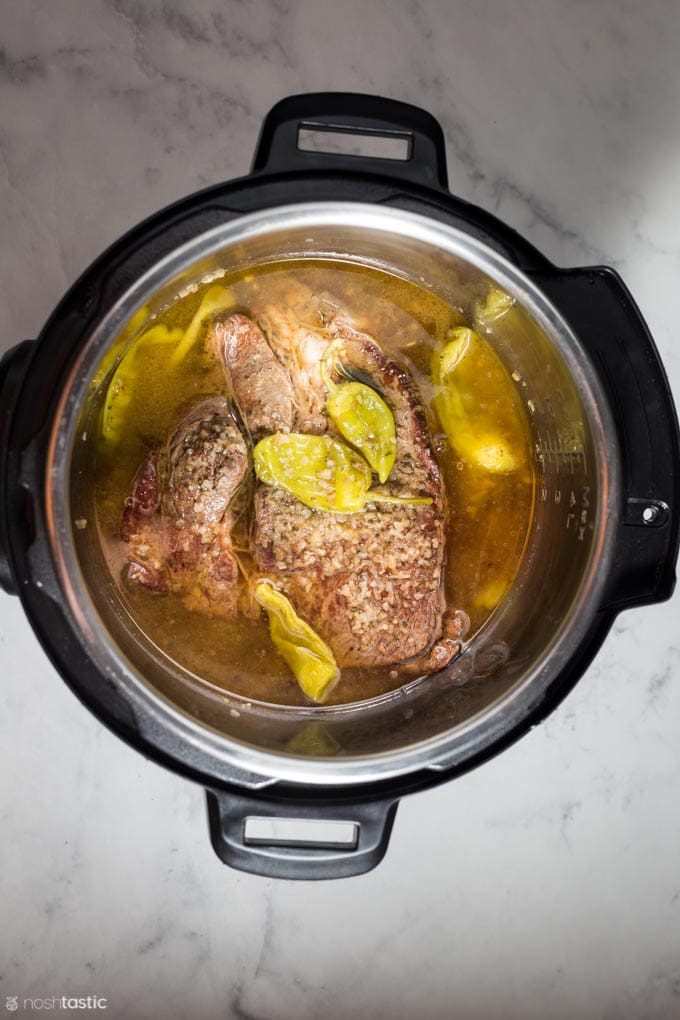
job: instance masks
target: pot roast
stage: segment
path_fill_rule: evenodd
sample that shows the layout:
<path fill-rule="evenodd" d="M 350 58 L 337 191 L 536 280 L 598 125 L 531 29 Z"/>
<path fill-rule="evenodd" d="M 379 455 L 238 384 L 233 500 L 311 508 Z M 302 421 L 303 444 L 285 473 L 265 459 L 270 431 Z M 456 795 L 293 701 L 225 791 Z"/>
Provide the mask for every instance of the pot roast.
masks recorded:
<path fill-rule="evenodd" d="M 330 306 L 309 326 L 292 309 L 270 308 L 256 320 L 243 314 L 220 315 L 213 321 L 206 340 L 206 357 L 219 360 L 224 380 L 224 394 L 195 403 L 162 447 L 150 449 L 137 473 L 124 509 L 122 530 L 129 582 L 155 592 L 179 591 L 190 609 L 226 618 L 254 611 L 248 596 L 256 579 L 266 578 L 330 646 L 339 667 L 407 664 L 405 672 L 426 673 L 444 667 L 460 648 L 457 639 L 465 628 L 464 613 L 445 614 L 443 583 L 447 506 L 442 476 L 436 460 L 420 395 L 409 372 L 386 356 L 374 338 L 356 328 L 340 310 Z M 325 410 L 329 383 L 322 361 L 332 345 L 334 354 L 331 375 L 359 379 L 380 394 L 395 419 L 396 450 L 389 478 L 373 487 L 361 512 L 345 513 L 312 508 L 285 489 L 255 479 L 251 465 L 252 447 L 265 436 L 290 434 L 338 436 L 337 428 Z M 236 518 L 248 513 L 250 553 L 240 564 L 234 552 L 232 533 Z"/>

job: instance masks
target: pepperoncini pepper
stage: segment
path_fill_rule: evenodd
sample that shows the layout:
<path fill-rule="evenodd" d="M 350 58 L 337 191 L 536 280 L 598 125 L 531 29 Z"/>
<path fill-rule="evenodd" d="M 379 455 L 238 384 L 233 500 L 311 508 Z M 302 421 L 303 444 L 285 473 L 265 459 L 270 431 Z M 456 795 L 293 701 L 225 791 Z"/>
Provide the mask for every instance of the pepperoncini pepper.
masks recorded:
<path fill-rule="evenodd" d="M 333 382 L 328 367 L 329 360 L 335 356 L 338 346 L 336 341 L 330 345 L 322 362 L 322 376 L 329 393 L 326 403 L 326 411 L 340 433 L 350 444 L 360 451 L 370 466 L 377 473 L 381 484 L 386 481 L 394 465 L 396 454 L 396 429 L 393 415 L 387 404 L 374 388 L 357 381 Z"/>
<path fill-rule="evenodd" d="M 434 407 L 453 449 L 461 456 L 468 459 L 479 468 L 491 473 L 500 474 L 515 471 L 519 465 L 517 457 L 506 441 L 493 428 L 493 423 L 487 422 L 465 398 L 464 380 L 467 370 L 475 371 L 474 358 L 470 357 L 474 352 L 475 346 L 481 342 L 479 336 L 471 329 L 459 326 L 449 333 L 448 342 L 434 354 L 432 361 L 432 377 L 437 389 L 434 399 Z"/>
<path fill-rule="evenodd" d="M 215 284 L 206 290 L 195 313 L 172 353 L 169 364 L 172 369 L 178 366 L 187 356 L 199 338 L 204 323 L 207 318 L 235 308 L 235 298 L 233 292 L 225 286 L 220 284 Z"/>
<path fill-rule="evenodd" d="M 258 442 L 253 451 L 254 468 L 257 476 L 263 483 L 289 492 L 312 509 L 345 513 L 361 512 L 368 502 L 388 502 L 412 505 L 428 504 L 433 501 L 428 497 L 398 497 L 370 490 L 372 479 L 370 467 L 362 457 L 341 441 L 327 435 L 320 436 L 295 433 L 277 433 L 267 436 Z"/>
<path fill-rule="evenodd" d="M 254 448 L 254 466 L 258 478 L 266 484 L 286 490 L 313 509 L 352 513 L 362 509 L 365 503 L 365 495 L 371 484 L 371 472 L 366 462 L 346 445 L 326 435 L 319 436 L 294 433 L 275 433 L 260 440 Z"/>
<path fill-rule="evenodd" d="M 175 344 L 182 340 L 183 333 L 181 329 L 172 329 L 162 324 L 156 324 L 144 332 L 133 344 L 122 358 L 109 383 L 105 398 L 101 421 L 101 435 L 105 440 L 115 443 L 119 441 L 125 429 L 128 407 L 130 403 L 132 388 L 139 374 L 138 355 L 144 350 L 154 346 Z"/>
<path fill-rule="evenodd" d="M 254 589 L 254 597 L 267 613 L 272 641 L 291 669 L 303 693 L 313 701 L 320 703 L 327 697 L 340 674 L 332 651 L 308 624 L 298 616 L 289 600 L 267 580 L 263 579 L 257 582 Z"/>
<path fill-rule="evenodd" d="M 483 300 L 475 301 L 474 310 L 475 323 L 484 326 L 496 321 L 506 315 L 515 305 L 515 299 L 508 293 L 496 287 L 491 287 Z"/>

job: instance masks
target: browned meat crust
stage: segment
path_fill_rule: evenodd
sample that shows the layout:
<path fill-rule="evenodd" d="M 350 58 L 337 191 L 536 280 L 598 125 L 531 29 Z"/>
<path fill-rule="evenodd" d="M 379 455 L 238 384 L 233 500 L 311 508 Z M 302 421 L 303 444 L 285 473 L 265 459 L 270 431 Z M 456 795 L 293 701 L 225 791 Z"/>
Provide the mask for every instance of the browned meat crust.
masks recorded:
<path fill-rule="evenodd" d="M 159 450 L 155 448 L 148 451 L 133 481 L 131 495 L 125 500 L 121 532 L 128 564 L 127 575 L 130 582 L 144 587 L 152 591 L 165 591 L 167 587 L 167 574 L 161 517 L 157 514 L 160 504 L 160 489 L 158 463 Z"/>
<path fill-rule="evenodd" d="M 245 480 L 248 469 L 247 446 L 227 400 L 221 396 L 201 401 L 188 415 L 172 435 L 164 448 L 150 451 L 138 472 L 124 510 L 122 533 L 128 561 L 128 580 L 153 591 L 178 591 L 189 608 L 212 615 L 235 617 L 238 611 L 239 587 L 239 568 L 234 554 L 231 535 L 235 520 L 235 499 Z"/>
<path fill-rule="evenodd" d="M 400 663 L 425 651 L 440 634 L 443 605 L 441 586 L 443 543 L 438 515 L 428 506 L 409 507 L 384 504 L 368 505 L 362 513 L 347 515 L 320 512 L 308 508 L 285 492 L 258 484 L 255 495 L 255 554 L 259 569 L 289 596 L 298 613 L 309 622 L 331 646 L 340 667 Z"/>
<path fill-rule="evenodd" d="M 328 419 L 325 409 L 327 392 L 321 377 L 320 365 L 323 354 L 329 343 L 328 335 L 320 330 L 298 320 L 291 310 L 269 307 L 261 317 L 260 321 L 270 347 L 281 364 L 286 366 L 292 389 L 293 430 L 308 434 L 322 434 L 328 431 Z"/>
<path fill-rule="evenodd" d="M 445 492 L 440 470 L 432 450 L 428 425 L 421 399 L 412 377 L 406 369 L 387 358 L 375 341 L 365 333 L 356 330 L 344 319 L 335 316 L 328 325 L 330 334 L 338 343 L 338 360 L 368 377 L 375 385 L 392 410 L 396 427 L 397 452 L 393 469 L 387 482 L 380 489 L 395 495 L 424 495 L 433 498 L 432 513 L 440 518 L 442 548 L 444 541 L 445 507 Z"/>
<path fill-rule="evenodd" d="M 443 584 L 447 506 L 441 473 L 431 447 L 426 416 L 411 374 L 386 356 L 375 341 L 334 311 L 327 319 L 325 331 L 302 325 L 291 312 L 271 309 L 265 316 L 267 335 L 247 316 L 236 313 L 216 320 L 208 335 L 208 348 L 224 365 L 227 385 L 252 441 L 269 433 L 295 430 L 322 433 L 331 429 L 324 408 L 327 392 L 320 373 L 320 360 L 332 341 L 336 360 L 372 383 L 389 405 L 395 418 L 397 447 L 395 465 L 387 482 L 378 489 L 393 496 L 429 496 L 429 506 L 369 502 L 362 513 L 342 514 L 312 510 L 282 490 L 257 483 L 254 489 L 251 544 L 257 568 L 287 594 L 297 611 L 329 643 L 340 667 L 408 664 L 407 672 L 431 672 L 446 665 L 459 649 L 460 627 L 445 626 Z M 122 533 L 126 548 L 130 580 L 151 590 L 181 591 L 189 608 L 217 615 L 236 616 L 239 603 L 239 569 L 231 542 L 236 498 L 248 473 L 248 451 L 227 399 L 217 396 L 196 406 L 161 449 L 150 451 L 139 470 L 125 508 Z"/>
<path fill-rule="evenodd" d="M 241 314 L 233 314 L 225 318 L 216 320 L 208 335 L 207 346 L 226 368 L 231 389 L 255 442 L 265 434 L 278 431 L 289 432 L 293 425 L 294 393 L 288 373 L 275 357 L 262 332 L 255 322 Z"/>
<path fill-rule="evenodd" d="M 431 450 L 428 427 L 420 399 L 410 374 L 386 357 L 372 338 L 353 329 L 346 320 L 335 319 L 329 323 L 326 345 L 336 339 L 341 362 L 368 377 L 384 397 L 394 414 L 397 434 L 397 456 L 392 474 L 381 490 L 394 495 L 430 496 L 431 505 L 415 506 L 369 503 L 363 512 L 351 515 L 313 511 L 281 490 L 258 484 L 255 492 L 253 542 L 257 565 L 291 600 L 297 612 L 311 624 L 331 646 L 340 667 L 385 665 L 403 662 L 426 652 L 441 635 L 443 607 L 442 572 L 445 550 L 446 502 L 440 470 Z M 234 390 L 243 409 L 249 403 L 234 377 Z M 277 328 L 282 345 L 283 320 L 279 318 Z M 316 346 L 318 360 L 325 348 Z M 295 374 L 291 380 L 298 400 Z"/>

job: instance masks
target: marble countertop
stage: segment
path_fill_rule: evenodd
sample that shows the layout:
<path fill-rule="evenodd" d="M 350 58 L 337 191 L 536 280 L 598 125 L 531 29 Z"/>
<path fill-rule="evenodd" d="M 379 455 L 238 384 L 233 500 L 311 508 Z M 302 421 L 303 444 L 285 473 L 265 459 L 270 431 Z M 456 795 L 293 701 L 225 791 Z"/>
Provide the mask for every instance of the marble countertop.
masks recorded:
<path fill-rule="evenodd" d="M 666 604 L 624 613 L 583 680 L 545 723 L 478 771 L 402 801 L 386 859 L 374 872 L 345 881 L 298 884 L 257 878 L 223 867 L 208 843 L 203 791 L 142 758 L 94 720 L 55 674 L 14 597 L 0 596 L 0 818 L 2 822 L 0 1008 L 29 1016 L 42 999 L 97 996 L 111 1017 L 278 1020 L 354 1017 L 486 1020 L 663 1020 L 680 1016 L 680 653 L 678 596 Z M 446 134 L 451 189 L 510 223 L 560 266 L 605 263 L 619 269 L 647 318 L 677 396 L 680 392 L 678 328 L 680 121 L 680 7 L 673 0 L 477 3 L 442 0 L 230 0 L 107 0 L 5 3 L 0 4 L 0 350 L 37 333 L 61 296 L 91 260 L 138 220 L 191 191 L 247 172 L 262 116 L 283 95 L 320 89 L 376 92 L 424 106 L 440 120 Z"/>

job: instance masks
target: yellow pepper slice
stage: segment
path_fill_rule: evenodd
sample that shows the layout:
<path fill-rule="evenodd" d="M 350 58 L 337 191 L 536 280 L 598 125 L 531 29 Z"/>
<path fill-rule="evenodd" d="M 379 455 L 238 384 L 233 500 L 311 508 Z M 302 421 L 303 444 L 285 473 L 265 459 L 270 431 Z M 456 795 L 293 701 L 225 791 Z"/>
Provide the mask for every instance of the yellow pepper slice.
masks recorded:
<path fill-rule="evenodd" d="M 278 433 L 262 438 L 254 448 L 254 466 L 258 478 L 266 484 L 288 491 L 313 509 L 352 513 L 363 509 L 371 482 L 371 472 L 365 461 L 345 444 L 326 435 L 319 436 L 294 433 Z"/>
<path fill-rule="evenodd" d="M 114 343 L 110 345 L 100 363 L 98 370 L 91 380 L 91 388 L 97 391 L 107 377 L 116 360 L 121 349 L 125 347 L 126 343 L 142 327 L 150 315 L 149 305 L 144 305 L 135 312 L 119 334 Z"/>
<path fill-rule="evenodd" d="M 204 293 L 198 308 L 183 335 L 172 354 L 169 364 L 172 369 L 180 364 L 187 356 L 199 337 L 206 318 L 235 307 L 235 298 L 232 291 L 223 285 L 213 285 Z"/>
<path fill-rule="evenodd" d="M 513 472 L 519 465 L 516 455 L 505 440 L 471 408 L 466 405 L 463 389 L 459 386 L 456 376 L 463 375 L 468 364 L 473 365 L 467 360 L 481 340 L 473 330 L 465 327 L 457 327 L 450 332 L 447 344 L 432 357 L 432 378 L 438 389 L 434 398 L 435 409 L 452 447 L 458 455 L 467 459 L 483 470 L 496 474 Z"/>
<path fill-rule="evenodd" d="M 122 435 L 133 386 L 136 381 L 138 370 L 136 363 L 138 355 L 142 349 L 161 344 L 176 344 L 181 338 L 183 334 L 181 329 L 170 329 L 165 325 L 157 324 L 142 334 L 127 351 L 121 360 L 109 383 L 102 412 L 101 425 L 102 436 L 106 441 L 118 442 Z"/>
<path fill-rule="evenodd" d="M 313 722 L 307 724 L 286 743 L 286 749 L 289 753 L 304 756 L 327 757 L 337 754 L 341 746 L 324 725 L 318 722 Z"/>
<path fill-rule="evenodd" d="M 253 450 L 254 467 L 257 477 L 265 484 L 287 491 L 312 509 L 345 513 L 356 513 L 364 509 L 367 502 L 391 502 L 412 505 L 428 504 L 433 501 L 428 497 L 398 497 L 370 490 L 372 479 L 370 467 L 362 457 L 341 441 L 327 435 L 320 436 L 295 433 L 275 433 L 260 440 Z"/>
<path fill-rule="evenodd" d="M 386 481 L 392 469 L 396 456 L 396 429 L 393 415 L 388 405 L 374 388 L 358 381 L 348 381 L 336 383 L 332 380 L 330 367 L 342 345 L 342 340 L 337 340 L 329 345 L 321 361 L 321 375 L 329 394 L 325 404 L 327 413 L 345 439 L 360 451 L 373 470 L 377 473 L 381 484 Z"/>
<path fill-rule="evenodd" d="M 468 353 L 471 347 L 476 344 L 478 338 L 472 329 L 462 327 L 451 330 L 448 336 L 448 341 L 439 353 L 438 370 L 438 382 L 447 381 L 449 376 Z"/>
<path fill-rule="evenodd" d="M 347 441 L 360 451 L 373 470 L 377 473 L 381 484 L 386 481 L 393 467 L 396 455 L 396 432 L 394 418 L 387 404 L 377 392 L 363 383 L 353 381 L 336 385 L 330 393 L 326 402 L 326 410 L 340 432 Z"/>
<path fill-rule="evenodd" d="M 473 604 L 475 608 L 489 611 L 493 609 L 498 605 L 508 589 L 510 585 L 510 578 L 498 577 L 488 582 L 482 590 L 477 594 L 473 600 Z"/>
<path fill-rule="evenodd" d="M 259 580 L 254 589 L 254 597 L 267 613 L 272 641 L 291 669 L 303 693 L 314 702 L 321 703 L 328 695 L 333 684 L 338 680 L 340 673 L 331 650 L 307 623 L 298 616 L 289 600 L 267 580 Z"/>
<path fill-rule="evenodd" d="M 491 287 L 487 293 L 483 301 L 476 301 L 474 308 L 474 314 L 476 323 L 484 326 L 501 318 L 515 305 L 515 300 L 511 295 L 497 287 Z"/>

